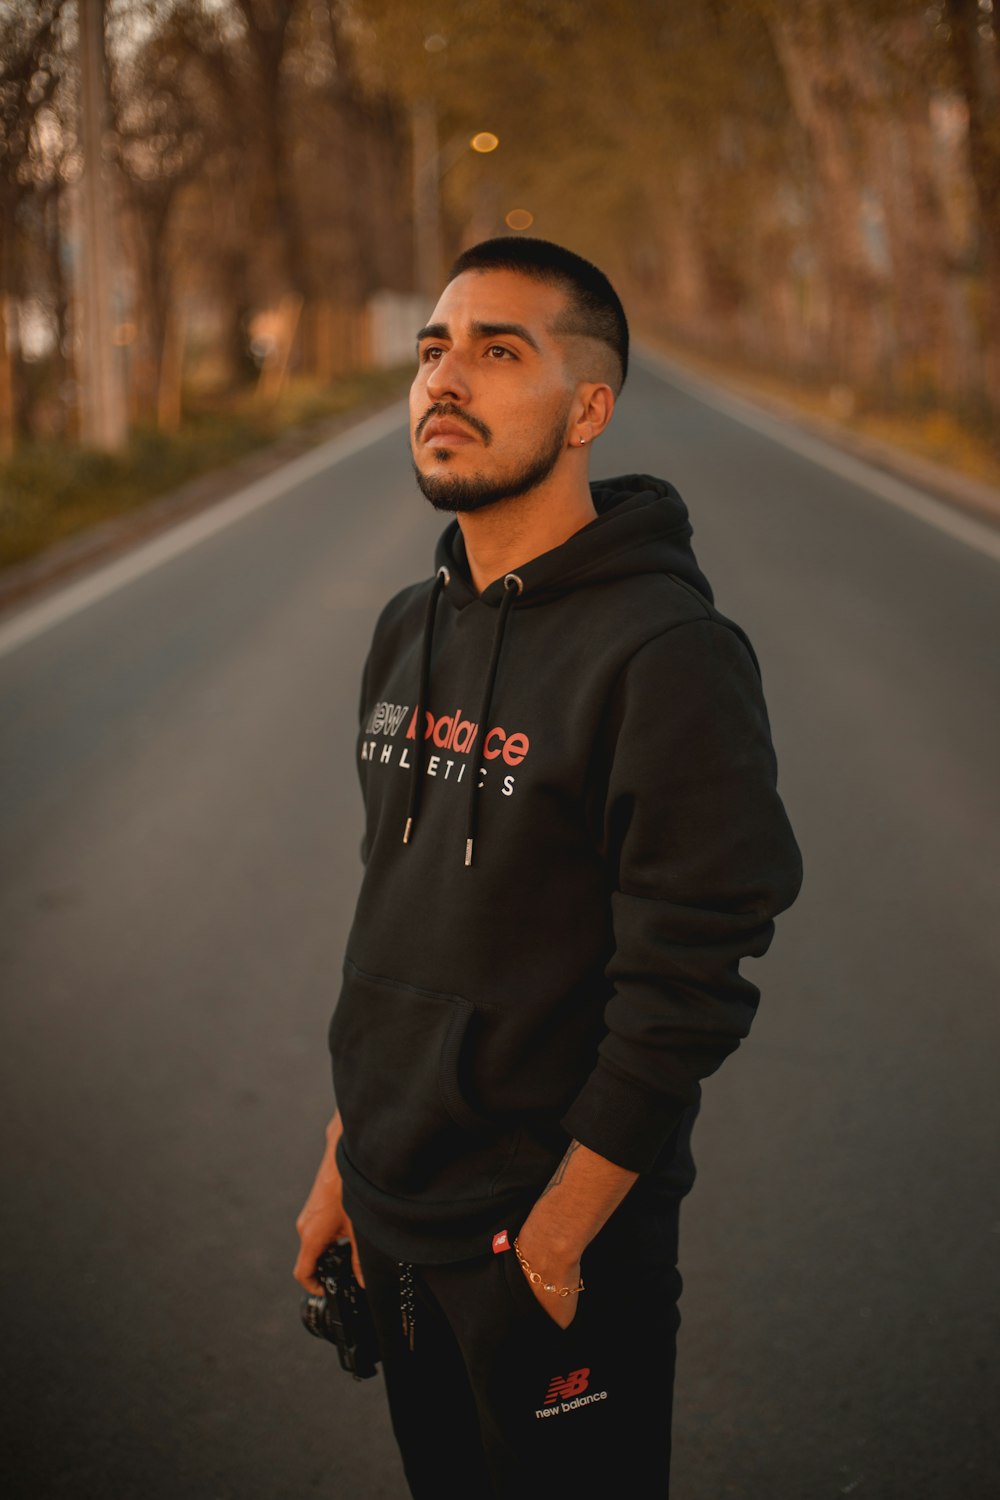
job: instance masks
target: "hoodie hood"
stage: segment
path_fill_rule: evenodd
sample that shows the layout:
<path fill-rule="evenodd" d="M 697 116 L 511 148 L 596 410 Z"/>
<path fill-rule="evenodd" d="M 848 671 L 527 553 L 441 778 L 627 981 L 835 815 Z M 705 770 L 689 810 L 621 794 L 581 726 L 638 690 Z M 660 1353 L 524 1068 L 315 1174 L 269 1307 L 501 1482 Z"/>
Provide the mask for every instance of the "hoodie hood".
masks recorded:
<path fill-rule="evenodd" d="M 597 517 L 559 546 L 514 569 L 523 587 L 514 607 L 523 608 L 551 600 L 582 585 L 602 583 L 646 573 L 670 574 L 696 590 L 708 603 L 714 602 L 710 585 L 698 565 L 691 544 L 693 530 L 684 501 L 671 483 L 648 475 L 636 474 L 595 481 L 590 486 Z M 457 519 L 446 528 L 438 543 L 434 565 L 446 568 L 450 576 L 446 597 L 453 606 L 460 608 L 477 599 L 496 608 L 504 599 L 504 580 L 496 580 L 479 596 L 472 585 L 464 541 Z"/>
<path fill-rule="evenodd" d="M 647 475 L 630 475 L 590 484 L 597 517 L 561 544 L 492 582 L 480 596 L 472 584 L 464 540 L 457 519 L 446 529 L 436 548 L 436 576 L 431 590 L 423 627 L 417 717 L 423 723 L 429 697 L 431 665 L 438 602 L 442 594 L 456 611 L 475 606 L 496 611 L 491 650 L 484 669 L 480 724 L 488 720 L 507 622 L 514 609 L 550 603 L 577 590 L 649 574 L 672 576 L 692 588 L 709 604 L 714 602 L 710 586 L 697 564 L 690 542 L 693 531 L 686 507 L 677 490 L 667 482 Z M 415 749 L 403 843 L 410 843 L 420 807 L 424 782 L 425 741 L 419 739 Z M 465 865 L 472 865 L 478 820 L 479 784 L 474 778 L 469 783 L 465 854 Z"/>

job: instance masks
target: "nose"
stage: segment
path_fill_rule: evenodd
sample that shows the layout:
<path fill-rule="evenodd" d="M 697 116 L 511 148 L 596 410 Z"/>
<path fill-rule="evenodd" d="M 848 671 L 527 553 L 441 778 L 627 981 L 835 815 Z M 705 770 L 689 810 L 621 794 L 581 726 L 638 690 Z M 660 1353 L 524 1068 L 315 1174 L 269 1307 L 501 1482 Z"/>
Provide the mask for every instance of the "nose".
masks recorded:
<path fill-rule="evenodd" d="M 436 402 L 449 399 L 459 404 L 468 399 L 470 392 L 463 360 L 454 348 L 442 352 L 437 359 L 429 364 L 426 382 L 426 390 L 429 397 Z"/>

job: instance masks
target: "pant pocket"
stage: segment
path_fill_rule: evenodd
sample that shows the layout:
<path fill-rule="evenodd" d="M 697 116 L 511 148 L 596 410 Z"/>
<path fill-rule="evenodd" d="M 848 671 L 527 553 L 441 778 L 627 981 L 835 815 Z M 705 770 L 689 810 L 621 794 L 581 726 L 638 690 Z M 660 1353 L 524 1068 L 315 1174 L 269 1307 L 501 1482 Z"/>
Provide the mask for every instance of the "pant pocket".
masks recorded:
<path fill-rule="evenodd" d="M 579 1325 L 583 1311 L 581 1299 L 587 1292 L 573 1294 L 573 1300 L 577 1303 L 573 1319 L 566 1329 L 561 1327 L 538 1300 L 517 1258 L 516 1252 L 512 1249 L 502 1254 L 508 1288 L 516 1316 L 544 1331 L 549 1330 L 558 1339 L 564 1339 Z M 545 1293 L 554 1303 L 564 1301 L 555 1293 Z"/>

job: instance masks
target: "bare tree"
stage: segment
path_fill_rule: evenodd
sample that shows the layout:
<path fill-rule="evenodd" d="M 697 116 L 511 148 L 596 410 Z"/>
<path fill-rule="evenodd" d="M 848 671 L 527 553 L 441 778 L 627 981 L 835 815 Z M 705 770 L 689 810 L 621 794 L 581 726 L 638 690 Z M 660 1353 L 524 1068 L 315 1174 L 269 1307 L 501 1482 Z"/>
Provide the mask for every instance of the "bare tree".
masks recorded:
<path fill-rule="evenodd" d="M 135 332 L 130 348 L 130 403 L 133 419 L 171 426 L 179 419 L 179 356 L 174 308 L 174 262 L 171 220 L 181 191 L 203 168 L 209 148 L 203 125 L 182 82 L 185 59 L 184 39 L 173 15 L 137 46 L 113 49 L 112 98 L 117 155 L 124 198 L 123 227 L 132 270 Z M 124 0 L 115 13 L 117 28 L 127 33 L 137 17 L 134 0 Z"/>
<path fill-rule="evenodd" d="M 58 25 L 64 0 L 21 1 L 7 6 L 0 18 L 0 255 L 0 451 L 10 453 L 17 438 L 26 436 L 30 429 L 29 396 L 25 381 L 17 309 L 27 289 L 26 267 L 30 258 L 25 252 L 34 232 L 47 223 L 50 235 L 52 209 L 44 212 L 39 195 L 43 193 L 51 200 L 59 191 L 58 175 L 45 176 L 42 170 L 50 155 L 39 148 L 38 122 L 50 105 L 61 78 Z M 26 208 L 34 208 L 34 225 L 26 223 Z"/>

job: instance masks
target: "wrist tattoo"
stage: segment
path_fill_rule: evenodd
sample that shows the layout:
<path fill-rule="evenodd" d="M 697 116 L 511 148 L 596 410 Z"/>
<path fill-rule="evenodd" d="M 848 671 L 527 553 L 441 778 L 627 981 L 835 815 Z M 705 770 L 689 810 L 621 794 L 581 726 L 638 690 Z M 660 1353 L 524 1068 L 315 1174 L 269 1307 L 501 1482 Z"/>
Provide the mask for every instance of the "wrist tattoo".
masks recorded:
<path fill-rule="evenodd" d="M 577 1140 L 572 1140 L 551 1179 L 539 1195 L 539 1198 L 543 1197 L 552 1189 L 560 1185 L 565 1175 L 570 1159 L 580 1144 Z"/>

